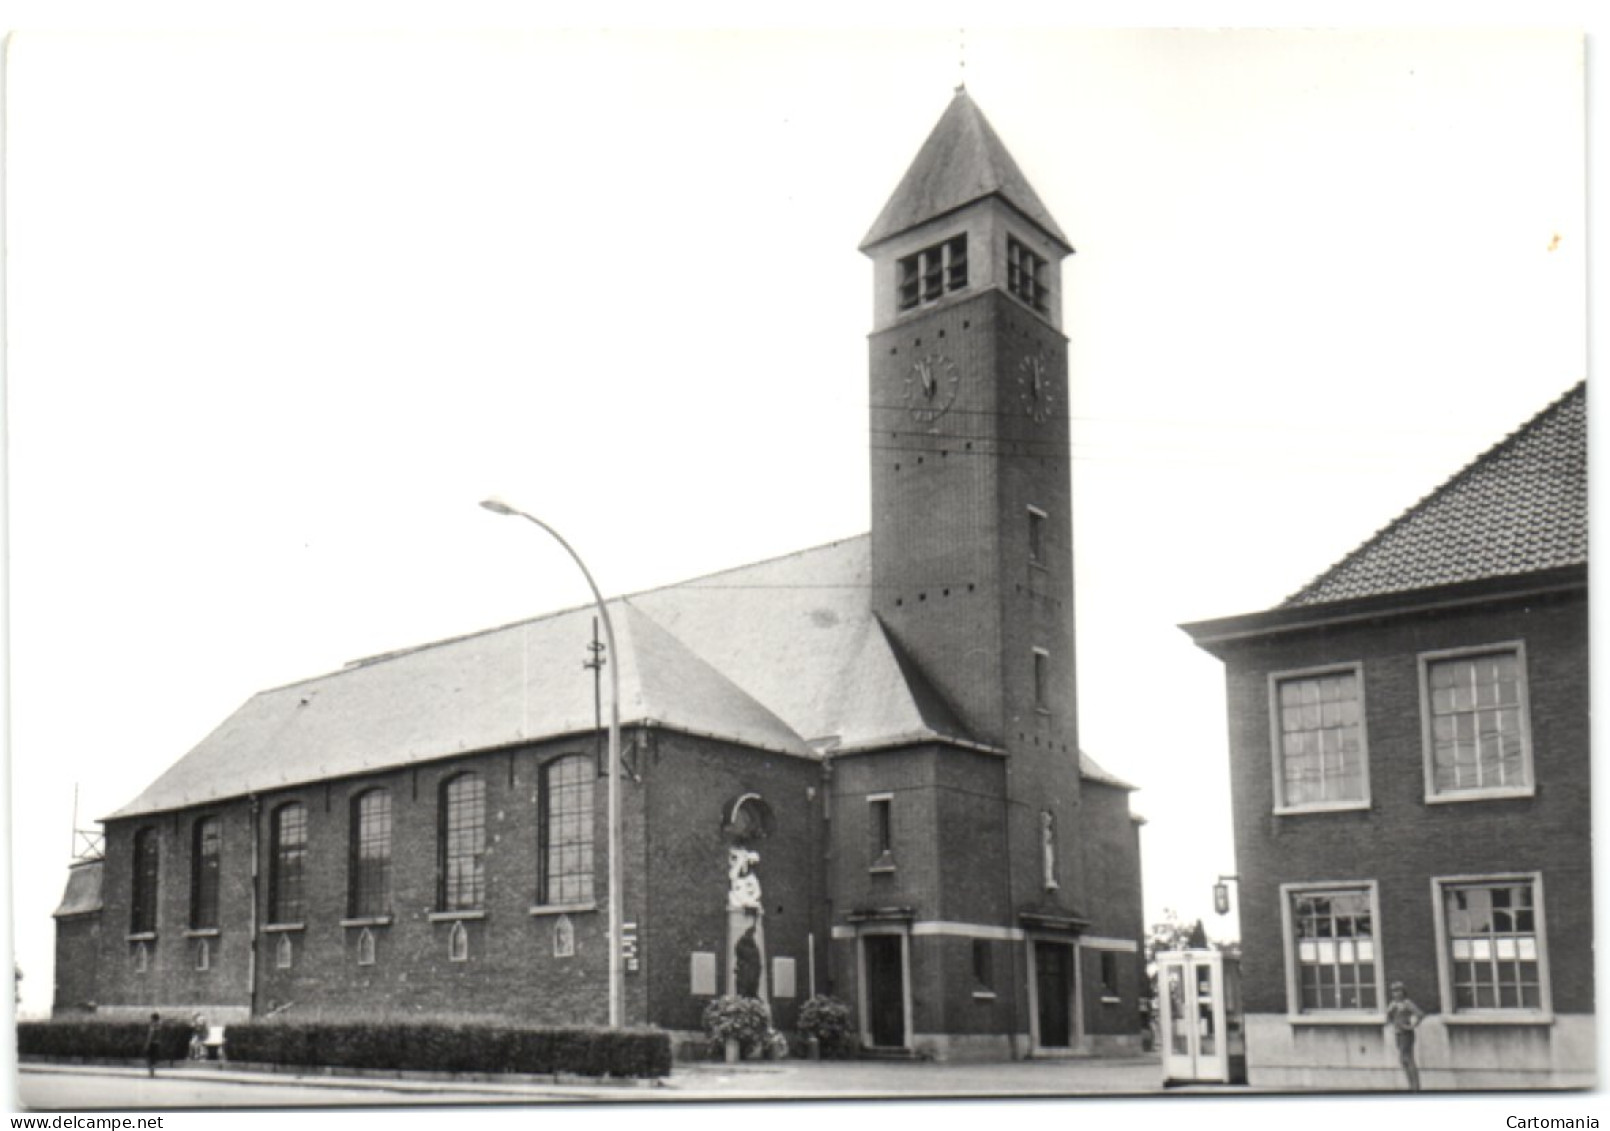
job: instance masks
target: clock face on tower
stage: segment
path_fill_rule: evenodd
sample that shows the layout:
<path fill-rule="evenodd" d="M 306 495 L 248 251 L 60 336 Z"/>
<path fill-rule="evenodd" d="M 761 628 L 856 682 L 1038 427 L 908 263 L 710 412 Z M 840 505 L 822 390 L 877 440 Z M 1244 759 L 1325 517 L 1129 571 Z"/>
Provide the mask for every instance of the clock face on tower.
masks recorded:
<path fill-rule="evenodd" d="M 941 354 L 930 354 L 915 361 L 905 377 L 904 394 L 906 404 L 913 418 L 920 423 L 932 423 L 947 411 L 955 399 L 960 381 L 960 374 L 954 362 Z"/>
<path fill-rule="evenodd" d="M 1019 367 L 1019 383 L 1021 400 L 1027 414 L 1038 423 L 1049 418 L 1056 405 L 1056 391 L 1054 375 L 1042 356 L 1037 353 L 1023 357 Z"/>

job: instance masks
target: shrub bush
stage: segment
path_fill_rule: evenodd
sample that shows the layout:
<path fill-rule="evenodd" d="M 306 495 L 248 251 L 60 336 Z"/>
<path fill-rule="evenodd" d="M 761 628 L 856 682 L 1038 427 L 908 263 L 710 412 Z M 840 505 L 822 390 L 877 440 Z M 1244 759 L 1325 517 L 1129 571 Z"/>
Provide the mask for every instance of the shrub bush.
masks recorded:
<path fill-rule="evenodd" d="M 300 1021 L 284 1018 L 227 1025 L 227 1052 L 231 1062 L 383 1070 L 581 1075 L 647 1078 L 669 1075 L 672 1061 L 670 1035 L 658 1030 L 527 1029 L 507 1023 L 395 1020 Z M 145 1022 L 103 1020 L 23 1023 L 19 1027 L 19 1054 L 34 1056 L 142 1059 L 147 1026 Z M 176 1019 L 163 1025 L 162 1060 L 184 1059 L 191 1030 L 188 1022 Z"/>
<path fill-rule="evenodd" d="M 817 995 L 807 1000 L 801 1008 L 798 1023 L 799 1030 L 807 1036 L 816 1038 L 823 1053 L 829 1055 L 842 1055 L 850 1050 L 852 1043 L 851 1011 L 847 1004 L 831 996 Z"/>
<path fill-rule="evenodd" d="M 721 1049 L 729 1038 L 738 1040 L 746 1057 L 764 1051 L 771 1025 L 770 1014 L 764 1003 L 757 999 L 726 995 L 712 1000 L 707 1006 L 703 1015 L 704 1030 L 711 1041 L 713 1050 Z"/>

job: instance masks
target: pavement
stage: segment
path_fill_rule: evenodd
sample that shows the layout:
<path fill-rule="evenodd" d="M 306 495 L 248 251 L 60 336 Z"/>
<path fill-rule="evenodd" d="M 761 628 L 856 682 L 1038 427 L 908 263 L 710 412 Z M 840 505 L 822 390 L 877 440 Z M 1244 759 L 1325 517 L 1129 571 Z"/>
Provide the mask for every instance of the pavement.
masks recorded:
<path fill-rule="evenodd" d="M 659 1081 L 602 1081 L 579 1078 L 416 1073 L 366 1074 L 254 1069 L 233 1065 L 179 1065 L 158 1068 L 158 1080 L 190 1084 L 215 1096 L 220 1085 L 237 1084 L 255 1097 L 273 1089 L 322 1090 L 331 1104 L 350 1103 L 349 1094 L 367 1095 L 376 1105 L 445 1101 L 510 1103 L 563 1101 L 646 1102 L 775 1099 L 791 1097 L 825 1099 L 1120 1095 L 1159 1095 L 1162 1091 L 1160 1066 L 1156 1056 L 1115 1059 L 1086 1058 L 995 1063 L 945 1063 L 868 1060 L 755 1062 L 732 1065 L 716 1062 L 677 1063 L 670 1077 Z M 143 1066 L 28 1063 L 21 1065 L 23 1094 L 49 1083 L 65 1087 L 69 1077 L 129 1077 L 129 1083 L 147 1078 Z"/>

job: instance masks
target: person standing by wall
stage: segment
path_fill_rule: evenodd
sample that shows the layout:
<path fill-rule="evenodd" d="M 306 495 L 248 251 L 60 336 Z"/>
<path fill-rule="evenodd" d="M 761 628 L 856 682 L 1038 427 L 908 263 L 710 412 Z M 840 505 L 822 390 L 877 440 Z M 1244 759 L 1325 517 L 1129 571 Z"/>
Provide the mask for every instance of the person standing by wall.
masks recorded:
<path fill-rule="evenodd" d="M 1410 1092 L 1417 1092 L 1421 1089 L 1415 1054 L 1415 1030 L 1425 1015 L 1423 1010 L 1407 997 L 1405 985 L 1400 981 L 1392 983 L 1389 990 L 1390 1000 L 1386 1009 L 1386 1023 L 1395 1035 L 1400 1062 L 1406 1073 Z"/>
<path fill-rule="evenodd" d="M 144 1051 L 148 1070 L 148 1075 L 154 1077 L 156 1064 L 159 1054 L 161 1035 L 161 1019 L 159 1013 L 151 1013 Z"/>

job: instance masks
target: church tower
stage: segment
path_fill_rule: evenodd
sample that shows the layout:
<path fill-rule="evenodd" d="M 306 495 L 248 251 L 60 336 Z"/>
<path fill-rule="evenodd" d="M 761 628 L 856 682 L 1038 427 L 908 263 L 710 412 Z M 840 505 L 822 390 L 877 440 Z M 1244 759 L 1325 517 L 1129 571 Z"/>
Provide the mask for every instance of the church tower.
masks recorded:
<path fill-rule="evenodd" d="M 870 338 L 873 608 L 897 644 L 933 684 L 973 741 L 1008 754 L 1009 797 L 1035 811 L 1027 826 L 1051 812 L 1051 821 L 1070 834 L 1079 781 L 1075 674 L 1067 340 L 1061 331 L 1061 261 L 1074 250 L 966 90 L 960 88 L 860 246 L 874 263 L 874 328 Z M 1013 881 L 1014 896 L 1028 901 L 1033 885 Z"/>

